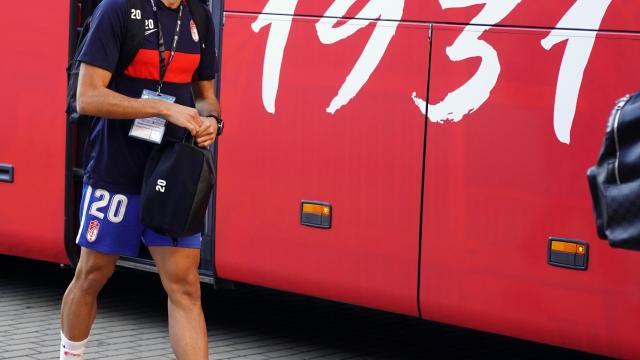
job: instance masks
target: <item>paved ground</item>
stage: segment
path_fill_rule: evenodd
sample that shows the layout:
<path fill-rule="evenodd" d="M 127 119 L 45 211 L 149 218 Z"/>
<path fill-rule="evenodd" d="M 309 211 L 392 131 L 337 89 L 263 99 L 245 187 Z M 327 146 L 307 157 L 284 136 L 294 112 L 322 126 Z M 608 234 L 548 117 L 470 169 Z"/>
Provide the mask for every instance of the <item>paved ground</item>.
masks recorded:
<path fill-rule="evenodd" d="M 203 302 L 208 325 L 211 359 L 427 359 L 492 358 L 521 359 L 575 359 L 594 358 L 590 355 L 513 339 L 311 298 L 251 287 L 233 290 L 214 291 L 204 284 Z M 44 263 L 0 256 L 0 359 L 57 359 L 59 336 L 58 310 L 61 297 L 72 275 L 72 270 Z M 116 273 L 101 295 L 99 312 L 87 350 L 86 359 L 126 360 L 131 359 L 174 359 L 167 341 L 166 320 L 166 299 L 156 275 L 123 270 Z"/>

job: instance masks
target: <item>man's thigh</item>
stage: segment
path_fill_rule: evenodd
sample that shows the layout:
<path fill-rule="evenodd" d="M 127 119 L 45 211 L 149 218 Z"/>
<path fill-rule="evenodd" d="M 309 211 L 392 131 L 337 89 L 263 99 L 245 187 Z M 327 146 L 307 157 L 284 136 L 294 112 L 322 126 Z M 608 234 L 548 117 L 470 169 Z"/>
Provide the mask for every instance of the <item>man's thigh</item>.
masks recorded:
<path fill-rule="evenodd" d="M 199 299 L 200 295 L 200 282 L 198 269 L 200 258 L 200 250 L 196 249 L 169 247 L 160 247 L 150 246 L 149 250 L 156 264 L 163 286 L 170 298 L 186 296 L 193 299 Z"/>
<path fill-rule="evenodd" d="M 193 281 L 194 274 L 197 278 L 199 284 L 199 278 L 197 271 L 200 260 L 201 234 L 196 234 L 179 238 L 172 238 L 161 235 L 147 228 L 143 233 L 143 242 L 147 245 L 159 271 L 163 282 L 173 283 Z"/>
<path fill-rule="evenodd" d="M 189 276 L 197 273 L 200 260 L 200 249 L 160 246 L 149 246 L 149 249 L 152 256 L 161 275 L 168 280 L 180 277 Z"/>

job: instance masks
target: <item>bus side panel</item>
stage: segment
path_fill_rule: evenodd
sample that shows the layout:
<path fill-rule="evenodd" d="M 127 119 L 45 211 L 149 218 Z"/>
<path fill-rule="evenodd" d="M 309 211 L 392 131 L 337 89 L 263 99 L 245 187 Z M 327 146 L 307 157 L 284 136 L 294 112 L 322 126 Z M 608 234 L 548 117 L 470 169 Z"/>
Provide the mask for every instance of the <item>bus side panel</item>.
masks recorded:
<path fill-rule="evenodd" d="M 497 23 L 501 25 L 552 28 L 558 27 L 574 29 L 640 31 L 640 23 L 637 19 L 639 6 L 636 0 L 565 0 L 543 1 L 528 0 L 492 2 L 490 6 L 485 5 L 486 1 L 477 1 L 465 6 L 458 6 L 459 2 L 431 0 L 406 0 L 403 5 L 401 0 L 385 1 L 355 0 L 345 13 L 345 17 L 351 18 L 366 14 L 365 18 L 378 18 L 389 19 L 392 13 L 390 5 L 402 7 L 402 20 L 406 21 L 490 25 Z M 229 11 L 246 12 L 250 13 L 273 12 L 291 15 L 324 16 L 330 8 L 346 2 L 342 0 L 291 1 L 274 0 L 225 0 L 225 8 Z M 565 23 L 560 22 L 566 16 Z M 295 4 L 294 8 L 287 4 Z"/>
<path fill-rule="evenodd" d="M 216 269 L 220 277 L 417 316 L 416 298 L 421 181 L 425 118 L 413 105 L 412 91 L 426 96 L 428 61 L 428 31 L 426 27 L 406 24 L 373 22 L 336 43 L 322 45 L 315 30 L 318 19 L 293 18 L 284 53 L 279 85 L 264 87 L 267 94 L 277 92 L 273 114 L 268 111 L 269 96 L 262 97 L 265 48 L 270 31 L 278 31 L 291 17 L 278 17 L 275 24 L 256 33 L 251 28 L 257 16 L 226 13 L 225 27 L 222 105 L 227 127 L 219 145 L 216 251 Z M 358 60 L 373 66 L 378 61 L 364 50 L 369 39 L 398 26 L 384 54 L 360 91 L 332 114 L 327 111 Z M 332 227 L 328 230 L 300 225 L 301 200 L 312 200 L 331 203 L 333 212 Z M 345 34 L 358 29 L 340 22 Z"/>
<path fill-rule="evenodd" d="M 0 122 L 0 163 L 11 164 L 15 167 L 15 181 L 11 183 L 0 182 L 0 253 L 63 263 L 67 262 L 63 240 L 65 145 L 65 120 L 66 78 L 64 70 L 66 66 L 69 22 L 69 12 L 68 3 L 55 1 L 37 1 L 27 4 L 20 2 L 7 2 L 0 14 L 0 22 L 9 32 L 4 38 L 4 47 L 10 52 L 3 56 L 3 63 L 0 69 L 2 84 L 0 91 L 3 118 Z"/>
<path fill-rule="evenodd" d="M 569 46 L 559 46 L 548 51 L 539 47 L 550 31 L 498 29 L 485 32 L 480 38 L 494 48 L 500 60 L 499 78 L 487 101 L 458 122 L 428 123 L 428 133 L 420 297 L 422 312 L 426 318 L 537 341 L 623 358 L 637 358 L 640 354 L 639 334 L 640 309 L 640 253 L 613 249 L 597 236 L 585 171 L 596 162 L 609 115 L 617 99 L 640 88 L 640 72 L 631 70 L 629 59 L 640 58 L 640 35 L 598 34 L 581 84 L 578 102 L 569 138 L 560 137 L 554 128 L 554 107 L 556 88 L 562 89 L 561 108 L 570 103 L 569 94 L 580 76 L 571 75 L 563 86 L 556 86 L 566 49 L 583 43 L 591 34 L 583 32 L 561 33 L 569 38 Z M 484 65 L 479 58 L 458 62 L 451 62 L 444 51 L 462 34 L 462 27 L 437 26 L 434 30 L 430 103 L 436 105 L 480 71 L 485 85 L 492 76 L 488 56 Z M 547 265 L 548 243 L 550 236 L 588 241 L 590 249 L 588 271 L 581 271 Z M 558 111 L 558 128 L 568 125 L 571 118 Z M 570 62 L 566 70 L 573 71 L 579 62 L 577 55 L 564 60 Z M 429 115 L 434 118 L 437 112 L 433 108 Z"/>

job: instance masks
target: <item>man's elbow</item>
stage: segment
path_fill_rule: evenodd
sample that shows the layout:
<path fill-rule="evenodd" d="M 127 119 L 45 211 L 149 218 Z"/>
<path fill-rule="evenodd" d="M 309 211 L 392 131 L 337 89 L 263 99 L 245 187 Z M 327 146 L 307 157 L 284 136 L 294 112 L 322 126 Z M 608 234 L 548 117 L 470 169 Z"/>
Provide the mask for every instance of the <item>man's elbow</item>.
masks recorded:
<path fill-rule="evenodd" d="M 76 102 L 77 112 L 82 115 L 92 115 L 92 110 L 93 110 L 90 93 L 89 95 L 87 90 L 79 89 L 78 90 L 76 98 Z"/>
<path fill-rule="evenodd" d="M 82 98 L 78 96 L 77 98 L 76 105 L 78 114 L 83 115 L 87 115 L 87 107 L 85 102 Z"/>

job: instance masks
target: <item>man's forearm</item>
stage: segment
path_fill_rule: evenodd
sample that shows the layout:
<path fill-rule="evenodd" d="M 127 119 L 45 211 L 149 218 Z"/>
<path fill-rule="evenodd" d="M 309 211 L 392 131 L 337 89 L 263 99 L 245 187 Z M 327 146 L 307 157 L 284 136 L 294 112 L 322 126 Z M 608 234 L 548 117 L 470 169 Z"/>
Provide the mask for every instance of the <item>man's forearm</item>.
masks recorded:
<path fill-rule="evenodd" d="M 196 108 L 201 116 L 205 116 L 213 114 L 219 116 L 221 115 L 219 102 L 215 96 L 210 96 L 205 98 L 196 100 Z"/>
<path fill-rule="evenodd" d="M 194 81 L 192 84 L 192 89 L 195 101 L 196 101 L 196 108 L 201 117 L 213 114 L 219 116 L 221 115 L 220 105 L 215 95 L 215 85 L 213 80 L 205 80 L 201 81 Z"/>
<path fill-rule="evenodd" d="M 148 99 L 141 99 L 133 98 L 122 95 L 107 88 L 97 88 L 83 94 L 78 94 L 78 111 L 82 114 L 109 118 L 110 119 L 132 119 L 158 116 L 166 118 L 168 109 L 167 103 L 160 100 Z"/>

